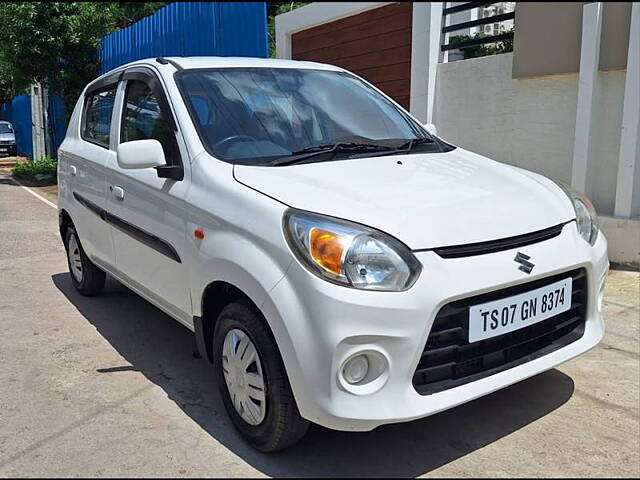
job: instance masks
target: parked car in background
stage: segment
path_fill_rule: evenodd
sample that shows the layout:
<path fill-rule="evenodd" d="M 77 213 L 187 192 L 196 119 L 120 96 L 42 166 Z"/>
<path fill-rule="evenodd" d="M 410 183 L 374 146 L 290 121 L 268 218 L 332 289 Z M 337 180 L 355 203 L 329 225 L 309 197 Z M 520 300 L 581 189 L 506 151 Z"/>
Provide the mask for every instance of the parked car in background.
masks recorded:
<path fill-rule="evenodd" d="M 16 142 L 15 131 L 11 123 L 7 121 L 0 120 L 0 155 L 7 156 L 13 156 L 17 155 L 17 146 Z"/>
<path fill-rule="evenodd" d="M 195 57 L 142 60 L 117 68 L 89 84 L 78 101 L 59 152 L 59 219 L 73 284 L 84 296 L 100 293 L 107 272 L 194 332 L 199 352 L 212 363 L 226 409 L 238 430 L 257 448 L 266 452 L 285 448 L 302 437 L 311 421 L 336 430 L 367 431 L 383 424 L 406 421 L 437 413 L 545 371 L 594 347 L 603 338 L 602 295 L 608 264 L 606 239 L 598 229 L 595 213 L 587 197 L 540 175 L 474 154 L 440 139 L 432 125 L 425 126 L 371 84 L 341 68 L 317 63 L 245 58 Z"/>

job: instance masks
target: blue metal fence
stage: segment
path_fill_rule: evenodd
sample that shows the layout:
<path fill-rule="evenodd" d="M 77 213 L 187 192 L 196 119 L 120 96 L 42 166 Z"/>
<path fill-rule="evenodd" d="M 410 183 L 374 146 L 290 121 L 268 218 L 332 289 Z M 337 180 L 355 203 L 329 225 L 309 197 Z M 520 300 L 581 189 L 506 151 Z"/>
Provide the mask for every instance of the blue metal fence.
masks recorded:
<path fill-rule="evenodd" d="M 33 153 L 32 132 L 32 120 L 31 99 L 29 95 L 23 94 L 15 97 L 10 101 L 0 104 L 0 120 L 6 120 L 12 123 L 16 132 L 16 139 L 18 155 L 32 157 Z M 53 152 L 53 156 L 64 139 L 67 127 L 65 111 L 63 103 L 60 97 L 56 95 L 50 95 L 48 109 L 52 139 Z"/>
<path fill-rule="evenodd" d="M 62 99 L 57 95 L 50 95 L 49 98 L 48 112 L 51 129 L 52 140 L 54 152 L 57 152 L 58 148 L 65 138 L 67 127 L 67 120 L 66 113 Z"/>
<path fill-rule="evenodd" d="M 235 56 L 268 57 L 268 48 L 266 2 L 177 2 L 168 5 L 150 16 L 142 19 L 131 26 L 108 35 L 102 39 L 100 51 L 101 74 L 119 66 L 139 59 L 163 56 Z"/>
<path fill-rule="evenodd" d="M 12 123 L 16 133 L 16 139 L 18 154 L 26 156 L 32 156 L 33 149 L 32 140 L 32 126 L 31 101 L 29 95 L 20 95 L 15 97 L 10 101 L 0 104 L 0 119 L 9 121 Z"/>

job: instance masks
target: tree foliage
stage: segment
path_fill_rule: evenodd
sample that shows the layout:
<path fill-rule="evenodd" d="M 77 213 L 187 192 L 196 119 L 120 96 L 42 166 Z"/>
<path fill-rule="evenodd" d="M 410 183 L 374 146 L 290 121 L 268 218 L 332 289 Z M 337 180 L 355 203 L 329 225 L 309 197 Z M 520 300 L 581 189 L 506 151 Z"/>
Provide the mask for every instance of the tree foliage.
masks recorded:
<path fill-rule="evenodd" d="M 0 104 L 14 97 L 17 93 L 17 89 L 15 88 L 13 76 L 11 72 L 10 64 L 3 59 L 3 53 L 0 49 Z"/>
<path fill-rule="evenodd" d="M 147 16 L 151 15 L 170 2 L 133 2 L 121 2 L 117 3 L 115 23 L 117 27 L 124 28 L 130 25 L 136 21 Z"/>
<path fill-rule="evenodd" d="M 16 94 L 26 91 L 33 81 L 38 81 L 63 98 L 66 110 L 69 116 L 81 91 L 87 83 L 98 75 L 99 67 L 98 51 L 100 39 L 105 35 L 153 12 L 165 4 L 165 2 L 142 3 L 134 2 L 21 2 L 0 3 L 0 16 L 2 23 L 0 30 L 0 100 L 10 99 Z"/>

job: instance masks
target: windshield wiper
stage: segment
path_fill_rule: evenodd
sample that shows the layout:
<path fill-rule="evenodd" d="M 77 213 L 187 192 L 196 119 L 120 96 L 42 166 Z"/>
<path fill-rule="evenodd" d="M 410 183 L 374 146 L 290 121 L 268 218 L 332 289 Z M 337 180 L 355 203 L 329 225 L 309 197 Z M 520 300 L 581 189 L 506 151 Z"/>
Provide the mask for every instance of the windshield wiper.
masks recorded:
<path fill-rule="evenodd" d="M 389 149 L 389 151 L 382 151 L 370 156 L 380 156 L 395 155 L 399 154 L 408 153 L 415 147 L 420 145 L 429 144 L 435 144 L 435 141 L 433 139 L 426 137 L 421 137 L 417 138 L 411 139 L 410 140 L 402 144 L 398 147 Z M 356 159 L 356 156 L 352 157 Z"/>
<path fill-rule="evenodd" d="M 411 140 L 407 148 L 410 151 L 414 146 L 426 144 L 432 144 L 436 142 L 433 138 L 425 137 L 419 137 Z"/>
<path fill-rule="evenodd" d="M 289 156 L 278 158 L 267 164 L 270 166 L 281 166 L 290 165 L 301 162 L 314 157 L 326 154 L 331 153 L 331 159 L 337 152 L 351 152 L 355 153 L 376 152 L 383 152 L 395 150 L 395 148 L 378 144 L 374 144 L 349 142 L 343 143 L 327 144 L 308 147 L 297 151 L 292 152 Z"/>

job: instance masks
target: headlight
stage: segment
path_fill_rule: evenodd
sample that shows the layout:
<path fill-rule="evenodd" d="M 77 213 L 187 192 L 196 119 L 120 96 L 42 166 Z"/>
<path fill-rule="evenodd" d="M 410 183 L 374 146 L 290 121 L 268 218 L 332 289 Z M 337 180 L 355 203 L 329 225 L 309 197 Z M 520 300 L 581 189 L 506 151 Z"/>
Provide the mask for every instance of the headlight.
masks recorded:
<path fill-rule="evenodd" d="M 586 196 L 563 183 L 557 182 L 567 195 L 571 201 L 575 210 L 577 227 L 579 232 L 583 239 L 593 246 L 598 235 L 597 216 L 595 209 L 592 204 Z"/>
<path fill-rule="evenodd" d="M 315 274 L 325 279 L 338 284 L 359 289 L 389 291 L 403 291 L 411 287 L 421 271 L 421 265 L 409 249 L 399 241 L 383 233 L 365 226 L 334 218 L 290 209 L 285 213 L 283 223 L 285 236 L 290 247 L 297 258 Z"/>

